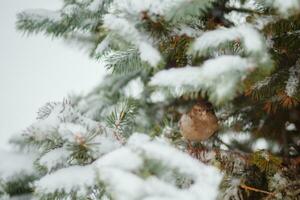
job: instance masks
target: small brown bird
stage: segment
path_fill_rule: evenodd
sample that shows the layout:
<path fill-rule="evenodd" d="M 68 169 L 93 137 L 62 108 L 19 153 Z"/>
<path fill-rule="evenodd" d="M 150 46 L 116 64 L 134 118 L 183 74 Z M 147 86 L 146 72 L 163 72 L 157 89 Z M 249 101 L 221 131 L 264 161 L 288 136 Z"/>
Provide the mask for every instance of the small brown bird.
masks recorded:
<path fill-rule="evenodd" d="M 180 129 L 182 136 L 186 139 L 190 141 L 201 141 L 206 140 L 210 137 L 217 131 L 219 127 L 218 124 L 218 120 L 214 112 L 210 103 L 204 101 L 200 101 L 192 107 L 192 108 L 187 114 L 183 114 L 179 122 Z"/>

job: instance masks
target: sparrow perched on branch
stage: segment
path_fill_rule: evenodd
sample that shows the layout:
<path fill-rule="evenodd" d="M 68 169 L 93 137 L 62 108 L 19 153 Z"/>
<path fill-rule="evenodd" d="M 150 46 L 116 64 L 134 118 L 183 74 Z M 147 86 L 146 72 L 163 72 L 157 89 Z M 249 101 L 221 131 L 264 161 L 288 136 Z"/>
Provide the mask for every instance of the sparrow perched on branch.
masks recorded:
<path fill-rule="evenodd" d="M 206 140 L 210 137 L 217 131 L 219 127 L 217 118 L 210 103 L 203 101 L 199 101 L 201 102 L 196 103 L 188 113 L 182 115 L 180 121 L 179 120 L 179 125 L 182 136 L 186 139 L 190 141 L 202 141 Z"/>

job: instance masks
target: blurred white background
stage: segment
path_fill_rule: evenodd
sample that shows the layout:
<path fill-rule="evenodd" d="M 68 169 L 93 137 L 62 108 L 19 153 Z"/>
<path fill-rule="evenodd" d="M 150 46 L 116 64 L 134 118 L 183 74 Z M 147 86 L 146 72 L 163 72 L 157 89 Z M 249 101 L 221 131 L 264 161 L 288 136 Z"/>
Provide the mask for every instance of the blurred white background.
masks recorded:
<path fill-rule="evenodd" d="M 96 85 L 101 79 L 104 73 L 104 69 L 94 61 L 90 59 L 84 52 L 66 45 L 61 41 L 56 39 L 54 40 L 41 34 L 28 36 L 20 32 L 16 31 L 15 25 L 17 12 L 31 8 L 39 8 L 56 9 L 60 8 L 61 0 L 0 0 L 0 23 L 1 27 L 0 36 L 0 148 L 8 148 L 7 141 L 11 135 L 24 129 L 30 125 L 35 119 L 38 108 L 49 101 L 59 101 L 72 92 L 79 93 L 86 93 Z"/>

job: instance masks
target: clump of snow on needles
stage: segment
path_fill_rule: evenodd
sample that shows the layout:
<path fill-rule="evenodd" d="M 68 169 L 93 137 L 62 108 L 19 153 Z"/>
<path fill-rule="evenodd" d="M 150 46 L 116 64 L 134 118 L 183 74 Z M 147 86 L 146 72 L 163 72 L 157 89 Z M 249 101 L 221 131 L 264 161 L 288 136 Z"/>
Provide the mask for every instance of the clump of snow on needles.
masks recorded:
<path fill-rule="evenodd" d="M 55 22 L 60 21 L 62 18 L 60 12 L 56 11 L 52 11 L 45 9 L 27 9 L 22 13 L 24 18 L 25 17 L 30 18 L 30 19 L 38 21 L 49 20 Z"/>
<path fill-rule="evenodd" d="M 178 96 L 182 95 L 183 91 L 199 91 L 199 87 L 201 89 L 210 91 L 212 97 L 218 100 L 221 100 L 230 94 L 235 93 L 236 84 L 246 75 L 253 69 L 253 65 L 248 59 L 242 58 L 239 56 L 232 56 L 227 55 L 223 56 L 220 56 L 214 59 L 207 60 L 201 67 L 193 67 L 189 66 L 182 68 L 174 68 L 167 70 L 163 70 L 154 75 L 150 81 L 150 85 L 162 87 L 168 87 L 172 89 L 174 95 Z"/>
<path fill-rule="evenodd" d="M 33 163 L 35 159 L 35 156 L 31 154 L 27 153 L 28 154 L 24 154 L 17 152 L 9 152 L 0 150 L 0 160 L 2 160 L 0 166 L 0 179 L 5 179 L 3 180 L 9 179 L 14 177 L 15 175 L 20 173 L 29 175 L 34 173 Z"/>
<path fill-rule="evenodd" d="M 269 4 L 272 4 L 273 7 L 277 9 L 281 14 L 285 16 L 289 16 L 289 15 L 294 12 L 290 12 L 293 11 L 300 10 L 300 4 L 299 0 L 269 0 L 265 1 Z"/>
<path fill-rule="evenodd" d="M 159 52 L 155 49 L 148 43 L 144 42 L 141 42 L 139 45 L 140 56 L 143 61 L 145 61 L 149 62 L 151 66 L 156 66 L 159 62 L 161 60 L 161 56 Z"/>
<path fill-rule="evenodd" d="M 178 170 L 178 172 L 193 178 L 194 182 L 190 187 L 186 189 L 182 189 L 171 195 L 175 198 L 181 196 L 187 199 L 214 199 L 218 189 L 218 185 L 221 179 L 221 174 L 216 168 L 205 165 L 197 160 L 171 146 L 164 142 L 158 141 L 150 141 L 143 143 L 133 142 L 133 149 L 137 148 L 141 150 L 143 155 L 149 159 L 152 159 L 161 162 L 167 168 L 174 169 Z M 129 140 L 129 145 L 132 140 L 141 137 L 145 141 L 144 135 L 137 134 L 132 136 L 131 140 Z M 202 180 L 205 178 L 205 182 Z M 179 195 L 177 197 L 176 193 Z"/>
<path fill-rule="evenodd" d="M 98 10 L 103 4 L 103 0 L 94 0 L 89 4 L 88 9 L 89 10 L 94 12 L 98 11 Z"/>
<path fill-rule="evenodd" d="M 108 167 L 117 168 L 125 170 L 133 170 L 138 168 L 142 166 L 142 161 L 137 154 L 125 147 L 122 147 L 112 152 L 107 154 L 97 161 L 96 165 L 99 167 Z M 123 159 L 126 158 L 125 160 Z"/>
<path fill-rule="evenodd" d="M 147 136 L 143 134 L 133 134 L 129 140 L 126 148 L 117 150 L 102 158 L 97 161 L 97 168 L 98 168 L 101 180 L 106 183 L 108 188 L 116 199 L 125 200 L 152 199 L 180 199 L 193 200 L 200 199 L 206 200 L 215 199 L 218 189 L 219 184 L 221 179 L 221 175 L 217 169 L 207 166 L 192 158 L 188 155 L 164 143 L 155 140 L 153 141 Z M 171 171 L 176 170 L 181 174 L 187 175 L 193 179 L 194 183 L 187 188 L 179 188 L 172 184 L 167 182 L 157 174 L 144 178 L 135 175 L 144 167 L 145 159 L 154 162 L 154 163 L 159 162 L 166 170 Z M 126 156 L 126 159 L 120 160 Z M 174 179 L 179 178 L 175 176 Z"/>
<path fill-rule="evenodd" d="M 262 37 L 257 30 L 256 30 L 250 25 L 244 24 L 239 26 L 230 28 L 220 28 L 212 31 L 208 31 L 204 33 L 199 37 L 197 38 L 192 47 L 192 51 L 197 51 L 201 53 L 205 53 L 206 52 L 210 49 L 219 47 L 222 44 L 232 41 L 241 41 L 244 46 L 246 51 L 250 53 L 256 53 L 265 51 L 265 45 L 264 45 Z"/>
<path fill-rule="evenodd" d="M 126 97 L 130 97 L 136 99 L 140 99 L 142 96 L 142 94 L 144 90 L 144 84 L 141 79 L 140 77 L 135 79 L 134 79 L 129 82 L 124 89 L 124 93 Z"/>
<path fill-rule="evenodd" d="M 157 0 L 146 0 L 142 1 L 128 0 L 125 0 L 121 1 L 114 1 L 113 4 L 113 8 L 117 10 L 120 10 L 129 14 L 134 15 L 138 15 L 143 11 L 147 10 L 150 14 L 160 15 L 163 16 L 169 13 L 171 9 L 178 8 L 181 4 L 185 2 L 185 0 L 163 0 L 165 1 Z"/>
<path fill-rule="evenodd" d="M 193 5 L 193 1 L 179 0 L 145 0 L 141 1 L 131 0 L 124 0 L 120 1 L 114 1 L 112 7 L 113 10 L 119 11 L 123 13 L 127 13 L 130 16 L 139 16 L 141 12 L 146 11 L 147 11 L 149 15 L 155 19 L 155 16 L 164 16 L 166 20 L 170 20 L 175 17 L 186 9 L 187 9 L 188 5 Z M 208 7 L 212 4 L 212 0 L 202 0 L 197 2 L 197 5 L 199 5 L 199 8 L 203 8 Z"/>
<path fill-rule="evenodd" d="M 154 103 L 163 102 L 165 102 L 167 97 L 166 96 L 166 95 L 163 91 L 157 90 L 153 92 L 152 92 L 150 97 L 150 101 Z"/>
<path fill-rule="evenodd" d="M 106 191 L 114 198 L 120 200 L 138 200 L 142 199 L 179 200 L 212 200 L 216 198 L 218 191 L 218 186 L 221 180 L 222 176 L 216 168 L 205 165 L 195 159 L 164 142 L 157 140 L 151 140 L 148 135 L 135 133 L 129 139 L 126 145 L 103 156 L 90 165 L 86 166 L 75 166 L 62 169 L 47 175 L 35 183 L 38 192 L 53 193 L 58 191 L 71 192 L 77 192 L 77 195 L 86 195 L 88 192 L 87 188 L 91 188 L 98 183 L 98 180 L 105 185 Z M 149 167 L 148 162 L 158 163 L 162 166 L 161 170 L 169 173 L 162 173 L 152 174 L 148 176 L 141 176 L 141 170 Z M 193 180 L 186 187 L 181 188 L 174 184 L 180 176 Z"/>
<path fill-rule="evenodd" d="M 66 168 L 61 169 L 51 174 L 48 174 L 39 180 L 35 182 L 36 190 L 36 192 L 40 193 L 44 193 L 49 194 L 47 193 L 64 192 L 69 193 L 77 191 L 76 192 L 80 195 L 85 195 L 86 193 L 85 187 L 86 188 L 94 185 L 95 181 L 95 174 L 93 169 L 92 166 L 88 165 L 89 166 L 73 166 Z"/>
<path fill-rule="evenodd" d="M 112 14 L 106 14 L 104 17 L 104 26 L 120 35 L 121 36 L 129 42 L 135 45 L 138 49 L 140 53 L 141 60 L 147 62 L 152 66 L 157 66 L 161 59 L 161 56 L 158 50 L 152 46 L 151 42 L 149 41 L 147 36 L 142 34 L 140 31 L 138 31 L 134 23 L 124 18 L 116 16 Z"/>
<path fill-rule="evenodd" d="M 298 78 L 300 74 L 300 60 L 296 62 L 298 63 L 297 64 L 289 69 L 289 77 L 287 81 L 286 82 L 286 86 L 285 90 L 287 95 L 291 97 L 292 97 L 296 94 L 298 86 L 299 86 L 299 80 Z"/>
<path fill-rule="evenodd" d="M 66 161 L 67 163 L 67 158 L 69 157 L 70 153 L 63 148 L 57 148 L 45 154 L 40 158 L 39 163 L 44 166 L 46 166 L 48 170 L 50 170 L 54 168 L 59 165 L 65 165 Z"/>

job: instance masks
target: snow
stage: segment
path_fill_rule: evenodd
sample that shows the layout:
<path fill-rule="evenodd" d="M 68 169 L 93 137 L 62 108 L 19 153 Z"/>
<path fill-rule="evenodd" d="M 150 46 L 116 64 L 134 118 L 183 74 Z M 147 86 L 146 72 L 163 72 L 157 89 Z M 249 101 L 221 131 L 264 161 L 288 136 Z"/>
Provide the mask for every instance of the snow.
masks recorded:
<path fill-rule="evenodd" d="M 291 11 L 296 11 L 296 9 L 299 13 L 300 9 L 300 4 L 299 0 L 268 0 L 267 3 L 272 4 L 272 6 L 278 10 L 281 14 L 285 16 L 289 16 L 289 15 L 294 12 L 289 12 Z"/>
<path fill-rule="evenodd" d="M 167 137 L 171 137 L 173 135 L 176 130 L 173 130 L 175 129 L 171 127 L 167 125 L 167 126 L 164 127 L 162 131 L 162 136 Z"/>
<path fill-rule="evenodd" d="M 0 167 L 0 179 L 2 179 L 6 180 L 12 178 L 13 178 L 18 174 L 25 174 L 29 175 L 34 173 L 33 163 L 35 159 L 35 155 L 33 155 L 29 153 L 25 154 L 18 152 L 9 152 L 0 150 L 0 158 L 1 162 Z"/>
<path fill-rule="evenodd" d="M 164 18 L 168 20 L 174 19 L 180 12 L 180 14 L 184 13 L 185 9 L 190 8 L 189 5 L 191 5 L 198 8 L 198 12 L 202 9 L 207 7 L 211 5 L 212 1 L 213 0 L 206 0 L 198 1 L 195 3 L 194 1 L 178 0 L 145 0 L 141 1 L 129 0 L 123 0 L 119 1 L 114 1 L 113 4 L 111 12 L 115 12 L 117 11 L 121 12 L 126 13 L 130 16 L 139 16 L 141 13 L 146 11 L 149 15 L 155 19 L 155 15 L 156 17 L 158 15 L 166 17 Z"/>
<path fill-rule="evenodd" d="M 128 20 L 124 18 L 118 17 L 114 15 L 110 14 L 106 14 L 103 19 L 105 27 L 115 32 L 122 37 L 127 41 L 135 45 L 138 49 L 140 53 L 140 56 L 142 60 L 147 62 L 152 66 L 156 66 L 159 62 L 161 60 L 161 56 L 158 50 L 151 45 L 146 36 L 139 32 L 135 26 L 135 24 Z"/>
<path fill-rule="evenodd" d="M 21 195 L 11 196 L 7 195 L 7 197 L 3 196 L 2 195 L 0 199 L 3 200 L 38 200 L 31 195 L 33 194 L 25 194 Z"/>
<path fill-rule="evenodd" d="M 103 18 L 103 22 L 105 27 L 115 32 L 129 41 L 140 40 L 141 38 L 141 36 L 139 32 L 135 27 L 133 23 L 128 20 L 124 18 L 118 17 L 114 15 L 110 14 L 106 14 Z"/>
<path fill-rule="evenodd" d="M 34 137 L 34 139 L 38 141 L 42 141 L 51 135 L 58 134 L 57 136 L 61 136 L 61 138 L 66 139 L 70 142 L 81 142 L 84 138 L 91 130 L 98 131 L 106 131 L 105 129 L 101 130 L 102 126 L 98 123 L 90 119 L 83 116 L 77 111 L 72 106 L 72 105 L 65 101 L 61 103 L 49 103 L 45 106 L 41 108 L 38 114 L 38 121 L 34 123 L 27 129 L 26 134 L 27 135 Z"/>
<path fill-rule="evenodd" d="M 70 152 L 67 151 L 63 148 L 58 148 L 53 150 L 43 155 L 39 160 L 39 164 L 47 167 L 48 171 L 49 171 L 58 166 L 59 165 L 66 166 L 67 164 L 67 159 L 70 155 Z"/>
<path fill-rule="evenodd" d="M 207 79 L 215 79 L 225 73 L 235 71 L 244 71 L 251 70 L 253 66 L 251 66 L 251 64 L 247 59 L 239 57 L 240 56 L 220 56 L 217 58 L 208 60 L 202 65 L 201 72 L 202 76 L 207 77 L 209 78 Z"/>
<path fill-rule="evenodd" d="M 151 186 L 151 192 L 153 195 L 151 196 L 158 197 L 167 197 L 168 199 L 172 199 L 177 200 L 184 199 L 188 200 L 197 199 L 195 194 L 186 192 L 181 192 L 183 191 L 179 190 L 171 185 L 155 177 L 151 177 L 147 179 L 147 184 Z M 198 199 L 203 200 L 207 198 L 208 199 L 212 199 L 208 194 L 205 198 L 198 196 Z M 206 191 L 209 192 L 211 191 Z"/>
<path fill-rule="evenodd" d="M 146 158 L 154 161 L 158 161 L 164 166 L 168 169 L 176 169 L 179 173 L 183 174 L 187 177 L 191 178 L 196 182 L 186 189 L 179 189 L 169 184 L 165 184 L 165 183 L 158 179 L 160 177 L 152 177 L 146 181 L 154 188 L 151 193 L 163 196 L 169 196 L 174 198 L 180 196 L 185 199 L 215 199 L 219 183 L 221 179 L 221 175 L 217 169 L 203 164 L 184 153 L 172 147 L 167 144 L 156 141 L 147 141 L 146 136 L 140 135 L 132 135 L 133 139 L 128 142 L 130 146 L 134 149 L 141 151 Z M 166 190 L 163 189 L 159 190 L 160 186 L 163 186 Z M 140 140 L 146 142 L 136 142 L 141 138 Z M 205 176 L 206 181 L 202 182 Z"/>
<path fill-rule="evenodd" d="M 78 140 L 85 140 L 85 138 L 87 135 L 87 131 L 86 127 L 83 127 L 83 126 L 79 124 L 69 123 L 61 123 L 58 130 L 59 134 L 65 139 L 66 139 L 71 142 L 78 143 L 76 142 L 81 142 Z"/>
<path fill-rule="evenodd" d="M 87 8 L 88 8 L 88 10 L 95 12 L 99 10 L 97 9 L 101 8 L 99 7 L 103 5 L 103 0 L 93 0 L 89 5 Z"/>
<path fill-rule="evenodd" d="M 70 17 L 71 17 L 75 14 L 77 13 L 80 8 L 79 5 L 75 4 L 70 4 L 66 6 L 61 10 L 62 13 L 69 16 Z"/>
<path fill-rule="evenodd" d="M 114 8 L 121 11 L 126 12 L 129 14 L 135 14 L 135 15 L 139 14 L 144 11 L 146 11 L 154 15 L 154 14 L 163 16 L 168 13 L 171 9 L 175 7 L 179 7 L 181 4 L 185 2 L 185 0 L 162 0 L 164 1 L 158 0 L 145 0 L 141 1 L 129 0 L 123 0 L 121 1 L 114 1 Z"/>
<path fill-rule="evenodd" d="M 159 90 L 155 90 L 157 91 L 152 92 L 150 96 L 150 101 L 154 103 L 163 102 L 167 101 L 166 100 L 166 96 L 164 92 Z"/>
<path fill-rule="evenodd" d="M 246 0 L 246 1 L 242 3 L 239 1 L 233 0 L 229 0 L 228 3 L 227 3 L 229 7 L 241 8 L 256 11 L 260 11 L 262 10 L 262 6 L 258 1 L 254 0 Z M 236 25 L 244 24 L 247 22 L 247 18 L 249 15 L 248 13 L 244 13 L 235 11 L 228 12 L 230 13 L 225 14 L 225 18 L 228 19 Z M 258 20 L 257 18 L 256 20 Z"/>
<path fill-rule="evenodd" d="M 219 46 L 223 43 L 231 41 L 238 40 L 240 37 L 241 36 L 239 32 L 234 28 L 229 29 L 227 28 L 221 28 L 212 31 L 208 31 L 204 33 L 198 38 L 196 40 L 193 45 L 193 50 L 196 51 L 204 51 L 210 48 L 215 48 Z"/>
<path fill-rule="evenodd" d="M 134 79 L 129 82 L 124 89 L 124 93 L 126 97 L 130 97 L 136 99 L 140 99 L 142 96 L 143 90 L 144 92 L 144 84 L 139 76 L 137 79 Z"/>
<path fill-rule="evenodd" d="M 199 35 L 200 35 L 202 31 L 197 29 L 195 29 L 189 26 L 182 24 L 184 25 L 180 25 L 180 27 L 175 29 L 174 32 L 175 35 L 185 35 L 191 37 L 199 37 Z"/>
<path fill-rule="evenodd" d="M 125 60 L 127 56 L 128 56 L 135 53 L 136 51 L 136 49 L 127 49 L 126 51 L 122 51 L 108 50 L 102 53 L 104 54 L 101 56 L 99 61 L 105 68 L 110 69 L 112 65 L 113 66 L 116 65 L 121 62 L 119 61 L 121 60 Z M 97 51 L 96 53 L 98 53 Z M 100 52 L 101 54 L 101 51 Z"/>
<path fill-rule="evenodd" d="M 206 61 L 201 67 L 197 67 L 187 66 L 183 68 L 174 68 L 167 70 L 163 70 L 159 72 L 152 77 L 150 85 L 168 86 L 172 86 L 177 88 L 186 85 L 193 85 L 195 86 L 204 84 L 202 78 L 207 80 L 211 79 L 215 79 L 224 73 L 229 71 L 233 71 L 237 70 L 242 71 L 246 71 L 249 65 L 246 59 L 236 56 L 220 56 L 220 57 Z"/>
<path fill-rule="evenodd" d="M 98 154 L 97 158 L 98 157 L 105 154 L 110 152 L 120 147 L 121 145 L 119 141 L 115 139 L 111 133 L 108 134 L 110 135 L 101 135 L 94 138 L 93 142 L 96 144 L 97 144 L 93 149 L 96 154 Z"/>
<path fill-rule="evenodd" d="M 63 135 L 65 135 L 77 133 L 86 133 L 87 131 L 86 127 L 81 126 L 83 125 L 72 123 L 68 123 L 69 122 L 65 123 L 61 123 L 59 128 L 59 132 Z"/>
<path fill-rule="evenodd" d="M 135 170 L 141 167 L 143 163 L 141 158 L 135 153 L 131 151 L 128 148 L 122 147 L 112 152 L 105 155 L 99 159 L 97 160 L 96 165 L 98 167 L 118 168 L 119 169 L 126 170 L 130 171 Z"/>
<path fill-rule="evenodd" d="M 296 95 L 299 84 L 300 68 L 300 63 L 294 66 L 289 69 L 289 77 L 286 83 L 286 85 L 285 90 L 287 95 L 291 97 L 295 96 L 295 93 Z"/>
<path fill-rule="evenodd" d="M 37 194 L 48 194 L 58 192 L 64 192 L 68 193 L 75 192 L 78 197 L 85 196 L 89 194 L 91 188 L 96 185 L 98 179 L 105 185 L 106 191 L 116 199 L 125 200 L 156 199 L 162 199 L 211 200 L 215 199 L 222 176 L 216 168 L 204 165 L 197 160 L 171 146 L 165 141 L 157 140 L 153 140 L 145 134 L 135 133 L 129 139 L 125 145 L 107 153 L 91 164 L 84 166 L 73 166 L 61 169 L 46 175 L 34 183 Z M 52 168 L 67 155 L 62 148 L 51 150 L 40 159 L 40 163 L 45 165 L 49 168 Z M 149 167 L 147 162 L 160 163 L 162 172 L 145 177 L 141 176 L 141 170 Z M 189 187 L 179 188 L 174 184 L 180 177 L 185 177 L 194 181 L 187 185 Z M 76 130 L 81 128 L 71 125 L 72 129 Z"/>
<path fill-rule="evenodd" d="M 93 186 L 95 183 L 95 172 L 92 166 L 90 165 L 86 165 L 88 166 L 73 166 L 66 168 L 58 170 L 52 174 L 48 174 L 43 177 L 39 180 L 35 182 L 36 190 L 37 193 L 45 193 L 45 194 L 64 191 L 68 193 L 73 192 L 77 192 L 79 196 L 87 194 L 87 192 L 86 188 L 89 187 Z"/>
<path fill-rule="evenodd" d="M 137 200 L 142 199 L 142 196 L 144 196 L 146 192 L 147 188 L 142 178 L 139 177 L 132 173 L 129 173 L 125 171 L 114 168 L 101 168 L 99 169 L 100 179 L 104 182 L 105 182 L 107 190 L 112 194 L 113 194 L 114 199 L 123 200 Z"/>
<path fill-rule="evenodd" d="M 237 26 L 237 30 L 241 36 L 243 42 L 245 47 L 248 52 L 256 53 L 260 52 L 264 53 L 266 52 L 261 52 L 266 50 L 264 45 L 262 37 L 258 31 L 249 25 L 243 25 L 238 27 Z"/>
<path fill-rule="evenodd" d="M 37 122 L 33 123 L 29 129 L 30 132 L 34 132 L 38 133 L 40 137 L 35 138 L 37 139 L 40 138 L 40 140 L 43 140 L 45 136 L 49 133 L 49 130 L 52 130 L 58 127 L 60 123 L 61 119 L 60 116 L 62 116 L 62 111 L 64 111 L 64 105 L 61 103 L 58 104 L 54 103 L 49 103 L 44 106 L 45 107 L 40 108 L 39 112 L 38 113 L 38 118 L 39 120 Z"/>
<path fill-rule="evenodd" d="M 286 125 L 286 130 L 289 131 L 296 131 L 297 129 L 295 124 L 294 123 L 286 122 L 285 127 Z"/>
<path fill-rule="evenodd" d="M 266 149 L 268 149 L 269 146 L 266 140 L 262 138 L 257 139 L 254 143 L 253 142 L 252 148 L 254 151 Z"/>
<path fill-rule="evenodd" d="M 110 36 L 106 36 L 97 46 L 96 50 L 95 48 L 95 53 L 96 55 L 100 55 L 104 53 L 104 52 L 109 46 L 110 40 Z"/>
<path fill-rule="evenodd" d="M 157 66 L 161 59 L 161 56 L 158 50 L 153 47 L 149 44 L 145 42 L 140 42 L 139 45 L 140 56 L 142 60 L 147 62 L 152 66 Z"/>
<path fill-rule="evenodd" d="M 55 22 L 57 22 L 61 20 L 62 18 L 60 14 L 60 12 L 56 11 L 52 11 L 45 9 L 27 9 L 22 13 L 24 16 L 33 20 L 39 21 L 48 20 Z"/>
<path fill-rule="evenodd" d="M 105 185 L 107 190 L 115 199 L 126 200 L 155 199 L 167 199 L 206 200 L 215 199 L 221 178 L 220 172 L 215 168 L 207 166 L 192 158 L 188 155 L 170 146 L 165 142 L 161 142 L 157 140 L 151 140 L 150 137 L 144 134 L 134 133 L 129 139 L 126 145 L 98 159 L 94 164 L 97 170 L 98 177 Z M 145 160 L 156 163 L 159 162 L 163 166 L 166 173 L 158 174 L 154 174 L 148 177 L 143 178 L 139 176 L 139 170 L 149 166 L 145 166 Z M 181 189 L 166 180 L 172 179 L 175 181 L 178 177 L 171 173 L 174 170 L 178 171 L 178 173 L 186 175 L 196 181 L 196 183 L 192 184 L 189 188 Z M 206 181 L 202 182 L 205 177 Z M 169 179 L 165 178 L 169 175 Z"/>
<path fill-rule="evenodd" d="M 266 78 L 262 80 L 255 83 L 251 88 L 254 90 L 258 90 L 268 85 L 272 79 L 271 77 L 266 77 Z"/>
<path fill-rule="evenodd" d="M 64 122 L 77 122 L 87 127 L 91 129 L 97 127 L 97 123 L 96 122 L 84 117 L 72 107 L 72 105 L 66 101 L 62 102 L 60 102 L 48 103 L 43 107 L 39 110 L 37 119 L 38 118 L 39 120 L 30 127 L 36 129 L 46 134 L 50 130 L 54 128 L 59 128 L 60 124 Z"/>
<path fill-rule="evenodd" d="M 120 147 L 120 143 L 113 137 L 113 132 L 112 134 L 111 130 L 105 127 L 99 127 L 96 129 L 91 130 L 87 130 L 84 126 L 78 124 L 70 123 L 62 123 L 59 128 L 58 131 L 62 138 L 66 140 L 69 143 L 83 144 L 85 143 L 92 144 L 88 147 L 92 149 L 93 157 L 97 158 L 116 149 Z M 94 136 L 93 137 L 94 134 L 98 134 Z M 91 145 L 94 144 L 96 145 Z"/>
<path fill-rule="evenodd" d="M 139 145 L 141 143 L 146 143 L 151 141 L 150 137 L 142 133 L 136 133 L 138 132 L 134 133 L 133 133 L 129 139 L 128 138 L 127 144 L 131 146 Z"/>
<path fill-rule="evenodd" d="M 207 53 L 210 49 L 215 48 L 216 48 L 227 42 L 238 41 L 240 40 L 243 44 L 247 52 L 252 53 L 256 53 L 264 51 L 265 49 L 262 38 L 258 31 L 254 29 L 251 25 L 244 24 L 242 25 L 230 28 L 220 28 L 212 31 L 208 31 L 204 33 L 198 38 L 197 38 L 192 47 L 193 51 L 199 52 L 200 54 Z"/>
<path fill-rule="evenodd" d="M 220 134 L 220 139 L 224 142 L 228 144 L 230 144 L 234 141 L 237 141 L 241 143 L 249 141 L 251 138 L 251 134 L 248 132 L 240 132 L 228 131 L 222 134 Z"/>
<path fill-rule="evenodd" d="M 201 81 L 199 80 L 201 76 L 201 68 L 197 67 L 185 66 L 187 67 L 181 68 L 172 68 L 168 70 L 162 70 L 154 75 L 151 79 L 150 85 L 165 86 L 171 86 L 177 89 L 178 89 L 185 85 L 193 85 L 195 86 L 201 84 Z"/>
<path fill-rule="evenodd" d="M 47 168 L 48 172 L 51 171 L 57 167 L 62 167 L 69 166 L 74 160 L 70 159 L 72 153 L 67 146 L 71 144 L 83 145 L 87 144 L 89 147 L 89 156 L 96 159 L 103 155 L 112 151 L 120 147 L 121 144 L 116 139 L 113 134 L 112 130 L 101 124 L 83 116 L 78 112 L 67 102 L 57 103 L 48 104 L 41 109 L 38 116 L 39 120 L 28 128 L 25 134 L 28 137 L 33 137 L 35 141 L 45 142 L 50 138 L 56 138 L 63 143 L 63 147 L 61 148 L 51 150 L 42 156 L 38 162 Z M 47 150 L 43 143 L 39 146 L 41 151 Z"/>
<path fill-rule="evenodd" d="M 183 68 L 174 68 L 167 70 L 163 70 L 154 75 L 151 79 L 150 85 L 164 87 L 169 87 L 173 90 L 173 95 L 178 96 L 182 95 L 183 91 L 198 91 L 202 89 L 212 91 L 212 97 L 220 100 L 224 98 L 229 94 L 235 93 L 234 92 L 236 85 L 249 71 L 253 70 L 254 65 L 246 59 L 238 56 L 219 56 L 219 57 L 205 61 L 201 67 L 195 67 L 187 66 Z"/>
<path fill-rule="evenodd" d="M 236 122 L 242 120 L 243 118 L 243 114 L 239 113 L 240 114 L 230 116 L 226 118 L 223 122 L 224 126 L 228 127 L 232 127 Z M 222 112 L 221 110 L 220 113 L 217 113 L 218 117 L 220 115 L 221 118 Z M 226 111 L 225 112 L 226 114 Z"/>

